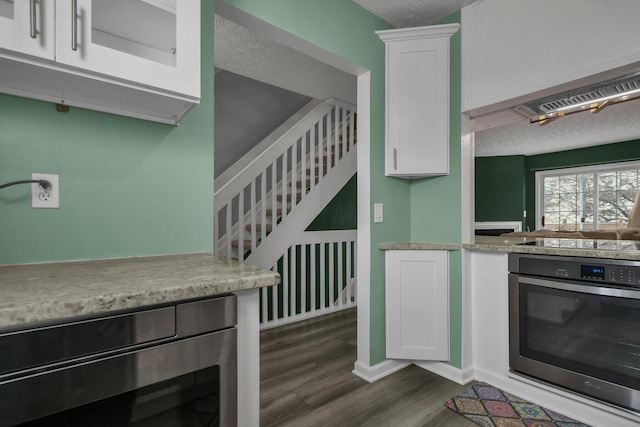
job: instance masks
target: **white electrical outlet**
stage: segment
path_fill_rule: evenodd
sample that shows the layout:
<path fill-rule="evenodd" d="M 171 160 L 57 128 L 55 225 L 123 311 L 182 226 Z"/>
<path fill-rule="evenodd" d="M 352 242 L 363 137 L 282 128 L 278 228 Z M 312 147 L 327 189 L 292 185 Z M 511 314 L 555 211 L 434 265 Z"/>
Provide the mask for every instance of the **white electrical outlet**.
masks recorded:
<path fill-rule="evenodd" d="M 31 183 L 32 203 L 32 208 L 59 208 L 59 176 L 57 175 L 32 173 L 32 180 L 46 180 L 51 183 L 51 187 L 47 189 L 44 188 L 37 183 Z"/>

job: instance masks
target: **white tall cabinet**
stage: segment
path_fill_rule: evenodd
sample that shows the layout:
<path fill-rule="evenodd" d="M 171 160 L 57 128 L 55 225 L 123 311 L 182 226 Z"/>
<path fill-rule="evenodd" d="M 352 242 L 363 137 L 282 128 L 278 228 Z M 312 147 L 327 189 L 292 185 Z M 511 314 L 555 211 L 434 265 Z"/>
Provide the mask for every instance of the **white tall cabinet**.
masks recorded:
<path fill-rule="evenodd" d="M 427 360 L 444 361 L 449 360 L 449 256 L 448 250 L 387 250 L 385 255 L 386 263 L 386 357 L 392 359 Z"/>
<path fill-rule="evenodd" d="M 403 29 L 378 31 L 378 36 L 385 42 L 386 54 L 386 150 L 385 175 L 406 178 L 415 178 L 438 175 L 447 175 L 449 171 L 449 74 L 450 67 L 449 38 L 461 28 L 459 24 L 441 25 Z"/>
<path fill-rule="evenodd" d="M 24 0 L 18 1 L 0 0 L 0 92 L 171 124 L 176 124 L 200 100 L 200 1 L 188 0 Z"/>

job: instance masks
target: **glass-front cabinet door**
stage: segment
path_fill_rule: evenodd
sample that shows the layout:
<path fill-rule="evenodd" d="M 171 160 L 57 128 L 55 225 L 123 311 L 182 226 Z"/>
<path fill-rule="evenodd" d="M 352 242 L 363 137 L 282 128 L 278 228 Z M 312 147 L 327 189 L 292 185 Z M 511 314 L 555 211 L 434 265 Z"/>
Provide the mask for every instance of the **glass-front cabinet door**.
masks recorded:
<path fill-rule="evenodd" d="M 51 60 L 54 60 L 54 2 L 41 0 L 0 0 L 0 49 L 11 51 L 17 53 L 35 56 Z"/>
<path fill-rule="evenodd" d="M 112 77 L 195 97 L 199 97 L 200 69 L 199 65 L 200 45 L 200 2 L 189 0 L 70 0 L 56 2 L 56 62 Z"/>

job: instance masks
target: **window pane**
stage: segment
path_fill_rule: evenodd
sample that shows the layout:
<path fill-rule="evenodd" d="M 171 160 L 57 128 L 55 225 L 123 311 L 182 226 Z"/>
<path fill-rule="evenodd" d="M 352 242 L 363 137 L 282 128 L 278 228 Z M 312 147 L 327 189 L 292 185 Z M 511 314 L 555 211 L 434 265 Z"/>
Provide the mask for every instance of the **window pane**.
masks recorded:
<path fill-rule="evenodd" d="M 545 216 L 545 228 L 555 230 L 590 230 L 599 229 L 610 230 L 626 227 L 640 187 L 640 171 L 637 167 L 623 170 L 606 170 L 596 173 L 562 174 L 544 177 L 543 212 Z M 598 197 L 597 202 L 595 191 L 597 179 Z M 600 165 L 598 169 L 602 170 Z"/>
<path fill-rule="evenodd" d="M 582 176 L 576 175 L 564 175 L 560 176 L 545 178 L 545 205 L 544 209 L 545 221 L 545 228 L 553 230 L 573 231 L 579 229 L 582 212 L 584 195 L 581 191 L 583 189 L 581 180 Z"/>
<path fill-rule="evenodd" d="M 617 172 L 601 172 L 598 176 L 600 186 L 603 189 L 611 190 L 616 188 L 617 184 Z"/>
<path fill-rule="evenodd" d="M 616 229 L 618 214 L 617 207 L 617 195 L 614 187 L 610 186 L 601 185 L 601 190 L 599 193 L 598 214 L 599 228 L 604 229 Z"/>
<path fill-rule="evenodd" d="M 634 204 L 638 186 L 638 169 L 632 169 L 613 172 L 601 173 L 599 177 L 600 192 L 599 213 L 599 218 L 602 224 L 601 228 L 610 229 L 626 227 L 632 209 Z"/>
<path fill-rule="evenodd" d="M 550 211 L 546 213 L 545 214 L 545 223 L 544 228 L 547 229 L 554 230 L 558 230 L 560 226 L 560 214 L 557 210 L 552 212 Z"/>
<path fill-rule="evenodd" d="M 568 231 L 573 231 L 577 229 L 577 221 L 576 210 L 570 211 L 560 211 L 560 223 L 559 230 Z"/>
<path fill-rule="evenodd" d="M 619 219 L 620 227 L 626 227 L 638 192 L 638 172 L 637 168 L 632 170 L 620 171 L 618 173 L 618 201 L 620 208 L 621 215 Z"/>
<path fill-rule="evenodd" d="M 562 189 L 566 191 L 575 191 L 576 189 L 577 177 L 576 175 L 566 175 L 561 177 L 560 178 L 560 184 Z"/>
<path fill-rule="evenodd" d="M 548 177 L 544 179 L 544 205 L 543 214 L 545 218 L 545 222 L 544 227 L 550 229 L 557 229 L 559 225 L 559 183 L 560 179 L 557 177 Z"/>

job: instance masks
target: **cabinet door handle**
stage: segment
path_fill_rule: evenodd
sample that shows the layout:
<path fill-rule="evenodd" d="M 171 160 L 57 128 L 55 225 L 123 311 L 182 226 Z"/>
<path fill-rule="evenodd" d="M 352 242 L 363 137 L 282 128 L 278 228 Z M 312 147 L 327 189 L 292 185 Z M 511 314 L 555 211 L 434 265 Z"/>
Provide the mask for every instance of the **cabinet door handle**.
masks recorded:
<path fill-rule="evenodd" d="M 77 35 L 78 29 L 78 19 L 77 17 L 78 13 L 77 0 L 72 0 L 72 29 L 71 27 L 72 34 L 71 47 L 73 51 L 77 51 L 78 45 Z"/>
<path fill-rule="evenodd" d="M 31 38 L 35 39 L 37 36 L 36 23 L 36 0 L 30 0 L 30 34 Z"/>
<path fill-rule="evenodd" d="M 394 170 L 397 170 L 397 150 L 398 149 L 394 148 Z"/>

